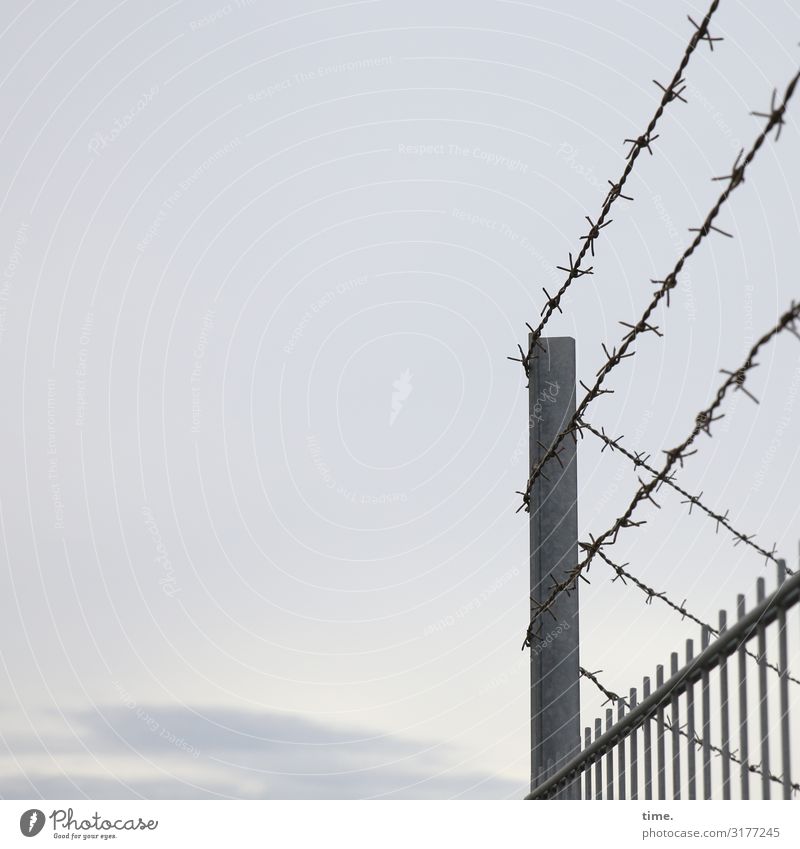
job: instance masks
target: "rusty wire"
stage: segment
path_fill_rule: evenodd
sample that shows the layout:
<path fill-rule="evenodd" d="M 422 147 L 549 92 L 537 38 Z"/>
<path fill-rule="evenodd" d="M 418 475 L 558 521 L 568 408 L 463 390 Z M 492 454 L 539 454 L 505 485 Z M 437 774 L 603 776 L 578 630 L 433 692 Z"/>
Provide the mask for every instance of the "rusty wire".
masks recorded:
<path fill-rule="evenodd" d="M 542 317 L 536 329 L 527 324 L 531 333 L 527 353 L 518 345 L 520 356 L 507 358 L 521 363 L 528 377 L 530 372 L 530 364 L 534 349 L 538 344 L 545 326 L 554 312 L 561 312 L 561 299 L 574 280 L 584 275 L 592 274 L 592 268 L 583 268 L 582 264 L 588 252 L 594 257 L 594 244 L 603 229 L 612 221 L 608 216 L 617 198 L 634 200 L 621 192 L 632 171 L 640 153 L 646 149 L 652 155 L 651 143 L 657 138 L 654 131 L 668 104 L 674 100 L 686 101 L 682 95 L 685 90 L 683 75 L 698 44 L 705 40 L 713 51 L 713 42 L 723 40 L 719 37 L 711 37 L 708 32 L 708 25 L 721 0 L 713 0 L 701 22 L 697 24 L 689 17 L 694 29 L 677 69 L 667 87 L 653 80 L 663 94 L 655 112 L 643 133 L 634 139 L 625 139 L 623 143 L 632 145 L 626 156 L 626 166 L 616 182 L 608 180 L 610 187 L 596 221 L 585 215 L 590 227 L 588 233 L 581 237 L 582 243 L 574 261 L 570 253 L 568 266 L 556 266 L 567 274 L 566 280 L 552 297 L 545 289 L 546 304 L 540 313 Z"/>
<path fill-rule="evenodd" d="M 729 509 L 723 515 L 710 508 L 702 502 L 703 492 L 693 496 L 676 482 L 674 475 L 669 475 L 660 481 L 657 491 L 662 484 L 666 484 L 684 497 L 683 504 L 689 504 L 689 516 L 695 505 L 716 522 L 716 533 L 721 525 L 735 537 L 734 546 L 743 543 L 755 550 L 768 561 L 773 561 L 777 566 L 778 560 L 776 556 L 777 546 L 773 545 L 770 551 L 754 542 L 755 534 L 743 534 L 728 521 Z M 630 460 L 634 467 L 644 469 L 655 476 L 659 472 L 649 464 L 649 456 L 644 452 L 633 452 L 620 443 L 624 437 L 620 436 L 613 439 L 608 436 L 603 428 L 598 429 L 584 419 L 579 422 L 580 434 L 587 430 L 605 444 L 600 453 L 607 447 L 612 451 L 617 451 Z M 794 574 L 794 570 L 785 567 L 788 575 Z"/>
<path fill-rule="evenodd" d="M 713 223 L 734 190 L 743 182 L 746 169 L 760 150 L 770 132 L 783 124 L 786 107 L 794 92 L 800 77 L 800 70 L 790 79 L 780 103 L 769 114 L 765 125 L 756 138 L 746 156 L 740 151 L 729 175 L 723 177 L 729 182 L 708 213 L 702 225 L 694 230 L 697 234 L 679 258 L 672 271 L 662 280 L 654 280 L 657 289 L 639 320 L 633 324 L 621 323 L 630 328 L 623 338 L 618 348 L 614 347 L 611 352 L 603 345 L 607 360 L 596 373 L 596 381 L 591 388 L 580 382 L 586 393 L 567 424 L 557 435 L 550 446 L 532 467 L 524 490 L 518 493 L 522 496 L 522 503 L 517 510 L 529 510 L 531 490 L 547 461 L 558 456 L 562 442 L 569 434 L 576 438 L 576 432 L 587 408 L 591 402 L 602 395 L 614 392 L 603 388 L 603 383 L 612 370 L 623 360 L 635 354 L 628 350 L 642 333 L 651 332 L 661 335 L 657 327 L 650 323 L 651 316 L 662 299 L 666 299 L 666 307 L 670 305 L 669 292 L 677 286 L 677 279 L 685 264 L 703 241 L 714 230 Z"/>
<path fill-rule="evenodd" d="M 647 598 L 645 604 L 650 604 L 655 597 L 680 615 L 682 619 L 688 619 L 705 629 L 714 637 L 719 637 L 721 632 L 686 609 L 687 598 L 679 604 L 670 599 L 665 591 L 657 591 L 626 570 L 627 563 L 620 566 L 609 558 L 603 551 L 599 549 L 598 556 L 610 566 L 616 573 L 616 577 L 612 579 L 612 583 L 619 579 L 626 585 L 629 579 Z M 777 665 L 767 660 L 765 656 L 760 656 L 745 647 L 745 653 L 759 664 L 763 663 L 765 667 L 773 670 L 780 678 L 783 674 Z M 787 669 L 786 676 L 790 682 L 800 685 L 800 680 L 789 674 Z"/>
<path fill-rule="evenodd" d="M 579 670 L 579 676 L 589 680 L 606 696 L 606 700 L 603 705 L 609 702 L 615 703 L 620 701 L 628 710 L 630 706 L 626 700 L 614 692 L 606 688 L 596 676 L 604 670 L 598 670 L 595 672 L 590 672 L 580 665 Z"/>
<path fill-rule="evenodd" d="M 609 702 L 615 703 L 620 702 L 627 710 L 631 710 L 629 702 L 622 697 L 605 687 L 596 677 L 597 673 L 591 673 L 580 666 L 580 676 L 589 679 L 606 698 L 605 704 Z M 743 765 L 743 761 L 738 755 L 736 750 L 725 751 L 720 747 L 709 741 L 707 748 L 717 756 L 725 758 L 739 765 Z M 699 750 L 704 747 L 705 741 L 695 732 L 691 738 L 682 726 L 678 726 L 678 734 L 691 741 Z M 765 775 L 761 765 L 746 763 L 746 768 L 751 774 Z M 769 772 L 765 774 L 771 782 L 782 785 L 784 779 Z M 666 715 L 663 720 L 664 729 L 672 731 L 671 719 Z M 794 793 L 800 792 L 800 784 L 790 781 L 790 785 Z M 659 718 L 654 714 L 650 714 L 647 718 L 657 723 Z"/>
<path fill-rule="evenodd" d="M 683 496 L 690 513 L 695 505 L 706 514 L 735 537 L 734 546 L 743 543 L 759 552 L 768 561 L 777 562 L 775 545 L 769 551 L 753 541 L 755 535 L 741 533 L 728 521 L 729 510 L 722 514 L 702 503 L 703 493 L 692 495 L 676 483 L 673 468 L 698 450 L 688 450 L 701 432 L 711 436 L 711 425 L 723 416 L 717 412 L 729 390 L 740 391 L 759 403 L 744 385 L 748 374 L 757 364 L 754 359 L 762 347 L 785 329 L 800 338 L 795 325 L 800 317 L 800 306 L 793 303 L 773 327 L 752 346 L 743 365 L 733 372 L 722 370 L 726 377 L 709 406 L 697 415 L 691 433 L 678 447 L 664 452 L 667 458 L 660 470 L 651 465 L 649 455 L 630 451 L 621 444 L 622 436 L 613 440 L 586 420 L 585 411 L 593 400 L 612 391 L 603 385 L 610 372 L 623 360 L 636 354 L 630 349 L 639 336 L 650 331 L 660 337 L 664 336 L 650 319 L 662 299 L 670 307 L 670 295 L 686 262 L 711 233 L 734 238 L 714 222 L 733 191 L 745 181 L 745 172 L 774 129 L 776 142 L 785 123 L 785 110 L 800 79 L 800 70 L 789 80 L 781 100 L 774 89 L 768 111 L 750 113 L 766 121 L 747 153 L 740 151 L 728 174 L 711 179 L 727 183 L 699 227 L 689 228 L 695 235 L 665 279 L 651 281 L 658 287 L 639 320 L 634 323 L 619 322 L 628 329 L 618 345 L 610 350 L 603 344 L 605 359 L 591 388 L 580 382 L 585 394 L 566 426 L 559 433 L 548 448 L 540 444 L 543 453 L 530 468 L 519 509 L 530 510 L 531 489 L 550 459 L 560 462 L 563 440 L 570 435 L 575 439 L 587 429 L 613 451 L 618 451 L 653 477 L 649 482 L 641 481 L 627 509 L 606 532 L 578 544 L 585 557 L 560 580 L 553 579 L 550 593 L 544 602 L 532 601 L 534 608 L 522 648 L 529 646 L 539 623 L 562 593 L 570 594 L 598 554 L 616 573 L 613 581 L 632 582 L 646 597 L 648 605 L 655 598 L 717 637 L 721 633 L 687 609 L 685 600 L 679 604 L 653 588 L 610 559 L 602 548 L 615 544 L 621 529 L 645 524 L 631 517 L 644 500 L 660 507 L 652 496 L 665 483 Z M 586 215 L 589 228 L 576 255 L 569 254 L 569 264 L 557 267 L 568 275 L 565 281 L 553 296 L 544 290 L 546 301 L 538 327 L 527 325 L 530 332 L 527 354 L 520 345 L 518 360 L 528 376 L 545 326 L 555 311 L 561 312 L 561 298 L 575 279 L 593 273 L 593 266 L 583 267 L 587 255 L 595 256 L 595 243 L 603 229 L 613 222 L 608 215 L 617 198 L 633 199 L 621 193 L 640 153 L 645 149 L 652 155 L 651 145 L 659 136 L 653 132 L 668 103 L 674 100 L 685 102 L 683 73 L 699 41 L 706 41 L 713 52 L 715 39 L 708 32 L 708 22 L 720 3 L 714 0 L 700 24 L 689 18 L 695 29 L 677 72 L 667 87 L 654 80 L 664 94 L 654 116 L 643 134 L 624 143 L 631 145 L 623 174 L 616 183 L 609 180 L 610 188 L 596 221 Z M 735 751 L 724 750 L 695 734 L 691 737 L 680 725 L 676 731 L 699 748 L 707 747 L 717 755 L 745 767 L 750 772 L 767 777 L 769 781 L 782 784 L 784 779 L 767 771 L 759 764 L 743 763 Z M 618 702 L 630 710 L 627 701 L 604 685 L 596 673 L 579 666 L 580 676 L 591 681 L 610 703 Z M 800 686 L 800 681 L 745 647 L 747 656 Z M 793 793 L 800 790 L 800 785 L 790 782 Z M 668 717 L 663 727 L 673 729 Z"/>
<path fill-rule="evenodd" d="M 750 773 L 761 775 L 765 774 L 761 764 L 745 764 L 738 755 L 736 749 L 726 752 L 720 747 L 709 741 L 708 746 L 709 750 L 719 757 L 724 757 L 734 763 L 745 766 Z M 705 744 L 704 740 L 695 732 L 691 738 L 682 726 L 678 726 L 678 733 L 694 744 L 699 751 Z M 771 782 L 783 785 L 783 778 L 767 771 L 766 776 Z M 672 724 L 670 718 L 665 716 L 663 722 L 665 729 L 672 731 Z M 790 785 L 794 793 L 800 791 L 800 784 L 790 781 Z M 657 717 L 651 716 L 650 718 L 657 722 Z"/>
<path fill-rule="evenodd" d="M 546 612 L 553 615 L 551 609 L 555 601 L 562 593 L 571 591 L 576 585 L 579 578 L 586 580 L 583 574 L 601 548 L 616 543 L 620 529 L 642 525 L 643 521 L 635 521 L 631 518 L 638 506 L 644 501 L 649 501 L 658 507 L 652 495 L 662 481 L 669 477 L 673 467 L 695 452 L 688 450 L 701 432 L 711 436 L 711 425 L 723 416 L 715 414 L 731 388 L 735 391 L 744 391 L 744 385 L 748 372 L 757 366 L 755 358 L 763 346 L 780 333 L 787 329 L 800 339 L 800 335 L 794 326 L 800 316 L 800 304 L 793 304 L 779 319 L 777 323 L 752 346 L 742 366 L 731 372 L 722 370 L 726 377 L 709 407 L 696 416 L 694 426 L 689 434 L 679 446 L 664 452 L 667 458 L 661 470 L 647 482 L 641 482 L 626 510 L 609 529 L 596 537 L 591 536 L 591 542 L 579 542 L 579 546 L 587 555 L 569 571 L 563 580 L 553 579 L 552 588 L 547 598 L 541 603 L 531 598 L 531 602 L 536 608 L 528 627 L 523 647 L 529 646 L 535 627 Z"/>

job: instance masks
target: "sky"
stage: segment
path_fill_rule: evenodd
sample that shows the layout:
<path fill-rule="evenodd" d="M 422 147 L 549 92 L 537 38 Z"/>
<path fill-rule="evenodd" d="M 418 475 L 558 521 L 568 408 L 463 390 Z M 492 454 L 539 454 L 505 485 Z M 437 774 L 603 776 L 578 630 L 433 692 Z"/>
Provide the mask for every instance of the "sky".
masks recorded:
<path fill-rule="evenodd" d="M 625 162 L 625 143 L 645 128 L 692 32 L 707 7 L 700 2 L 375 0 L 352 2 L 7 2 L 0 29 L 0 260 L 0 393 L 0 796 L 10 798 L 520 798 L 529 789 L 528 656 L 520 651 L 528 615 L 528 524 L 516 494 L 527 478 L 526 378 L 512 357 L 553 289 Z M 722 0 L 711 31 L 725 40 L 697 50 L 686 72 L 686 101 L 668 105 L 650 156 L 643 153 L 595 249 L 594 274 L 575 281 L 546 332 L 576 338 L 578 377 L 587 382 L 649 299 L 711 207 L 738 152 L 757 136 L 774 87 L 782 90 L 800 61 L 800 13 L 790 4 Z M 692 259 L 656 320 L 665 337 L 648 334 L 608 381 L 614 392 L 592 404 L 591 422 L 654 455 L 684 439 L 722 380 L 797 296 L 798 103 L 791 103 L 779 143 L 769 140 L 717 221 L 734 239 L 713 233 Z M 680 473 L 680 483 L 796 566 L 800 527 L 797 497 L 800 345 L 787 333 L 766 348 L 748 385 L 760 404 L 738 393 L 724 403 L 725 417 Z M 776 580 L 762 558 L 666 493 L 636 514 L 648 524 L 621 534 L 614 555 L 638 575 L 712 621 L 744 592 L 752 604 L 756 576 Z M 698 629 L 595 566 L 581 589 L 581 663 L 620 693 L 636 686 Z M 624 510 L 638 482 L 634 470 L 587 437 L 578 449 L 580 539 L 602 531 Z M 585 684 L 582 711 L 587 724 L 601 708 L 602 696 Z"/>

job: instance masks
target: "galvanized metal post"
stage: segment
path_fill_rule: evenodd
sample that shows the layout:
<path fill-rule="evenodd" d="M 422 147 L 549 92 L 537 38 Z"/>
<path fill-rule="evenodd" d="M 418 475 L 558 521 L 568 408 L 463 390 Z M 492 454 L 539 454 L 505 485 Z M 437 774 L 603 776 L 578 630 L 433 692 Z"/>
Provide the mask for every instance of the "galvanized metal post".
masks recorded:
<path fill-rule="evenodd" d="M 580 751 L 580 703 L 578 586 L 568 594 L 562 592 L 551 609 L 553 614 L 540 623 L 539 638 L 531 637 L 531 708 L 532 790 L 543 779 L 548 761 L 552 761 L 557 769 Z M 562 440 L 559 456 L 548 461 L 532 488 L 530 502 L 530 565 L 531 613 L 549 596 L 554 581 L 560 581 L 578 561 L 577 486 L 576 443 L 571 435 Z M 530 463 L 533 468 L 575 412 L 575 340 L 568 337 L 543 338 L 535 350 L 530 369 L 529 404 Z M 560 794 L 559 798 L 576 799 L 580 797 L 580 785 L 576 780 Z"/>

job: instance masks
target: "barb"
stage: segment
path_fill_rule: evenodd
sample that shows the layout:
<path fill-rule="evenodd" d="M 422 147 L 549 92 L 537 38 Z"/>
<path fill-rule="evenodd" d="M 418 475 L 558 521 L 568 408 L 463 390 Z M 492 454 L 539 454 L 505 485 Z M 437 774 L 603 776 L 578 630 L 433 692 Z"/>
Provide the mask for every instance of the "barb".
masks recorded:
<path fill-rule="evenodd" d="M 707 28 L 697 24 L 689 14 L 687 18 L 697 31 L 700 39 L 705 40 L 708 44 L 711 51 L 713 52 L 713 48 L 714 42 L 718 42 L 724 40 L 722 37 L 713 37 L 707 32 Z"/>
<path fill-rule="evenodd" d="M 768 551 L 754 541 L 755 534 L 743 534 L 733 527 L 727 518 L 729 511 L 721 514 L 711 509 L 701 501 L 703 494 L 693 495 L 679 485 L 672 474 L 662 478 L 661 484 L 665 484 L 684 497 L 683 503 L 689 503 L 689 516 L 695 505 L 717 523 L 717 533 L 721 525 L 735 537 L 734 545 L 744 543 L 764 557 L 767 562 L 772 561 L 777 565 L 778 559 L 776 555 L 777 549 L 776 544 Z M 656 477 L 660 473 L 649 462 L 649 456 L 643 452 L 632 452 L 621 444 L 622 436 L 611 439 L 601 426 L 599 430 L 585 420 L 580 421 L 580 432 L 588 431 L 605 444 L 601 452 L 607 447 L 612 451 L 617 451 L 630 460 L 634 467 L 643 469 Z M 794 574 L 794 570 L 786 567 L 787 574 Z"/>
<path fill-rule="evenodd" d="M 545 326 L 554 312 L 559 311 L 561 299 L 574 280 L 586 273 L 580 266 L 589 251 L 594 257 L 594 243 L 602 229 L 612 221 L 608 217 L 612 207 L 619 197 L 630 201 L 634 198 L 621 193 L 642 150 L 646 149 L 652 154 L 650 145 L 655 138 L 654 131 L 668 104 L 677 99 L 686 102 L 682 94 L 685 90 L 683 75 L 698 44 L 705 39 L 713 49 L 713 42 L 721 39 L 709 37 L 708 28 L 709 23 L 721 0 L 713 0 L 700 24 L 692 23 L 695 29 L 688 42 L 675 74 L 667 86 L 654 81 L 664 94 L 643 133 L 634 140 L 626 139 L 632 146 L 627 155 L 625 168 L 616 182 L 608 181 L 610 188 L 604 200 L 596 224 L 589 219 L 591 229 L 587 235 L 582 237 L 582 245 L 574 262 L 570 259 L 569 268 L 558 267 L 568 273 L 566 280 L 553 296 L 545 293 L 547 300 L 542 311 L 542 317 L 536 329 L 530 328 L 531 334 L 526 354 L 520 349 L 520 357 L 507 358 L 521 363 L 528 377 L 530 373 L 530 364 L 533 352 L 538 345 Z"/>
<path fill-rule="evenodd" d="M 555 455 L 565 437 L 571 434 L 575 439 L 578 425 L 590 403 L 601 395 L 611 391 L 602 388 L 605 379 L 618 364 L 633 353 L 628 350 L 641 334 L 653 330 L 649 319 L 664 297 L 669 307 L 669 293 L 677 284 L 677 277 L 688 260 L 711 231 L 713 223 L 730 196 L 743 181 L 744 172 L 763 145 L 769 133 L 783 117 L 786 105 L 794 93 L 800 76 L 798 71 L 788 83 L 782 102 L 769 116 L 765 125 L 744 157 L 737 157 L 738 164 L 732 173 L 738 174 L 738 179 L 731 178 L 706 217 L 691 243 L 681 255 L 673 269 L 664 280 L 652 281 L 659 286 L 641 317 L 625 335 L 619 347 L 615 347 L 597 373 L 597 378 L 591 389 L 582 384 L 586 393 L 567 425 L 559 432 L 548 450 L 544 452 L 532 468 L 522 495 L 522 506 L 529 511 L 531 489 L 547 461 Z"/>
<path fill-rule="evenodd" d="M 548 612 L 553 615 L 551 609 L 557 597 L 573 589 L 584 570 L 588 568 L 601 547 L 615 544 L 621 529 L 642 524 L 631 519 L 640 502 L 647 500 L 652 501 L 652 494 L 670 475 L 672 468 L 692 453 L 687 451 L 701 431 L 711 436 L 710 426 L 722 416 L 714 416 L 732 386 L 734 391 L 742 388 L 748 372 L 756 366 L 755 358 L 763 346 L 787 328 L 796 335 L 794 324 L 800 317 L 800 304 L 792 304 L 790 309 L 781 316 L 776 325 L 767 332 L 752 346 L 744 363 L 739 369 L 730 373 L 718 390 L 714 399 L 707 409 L 696 415 L 693 429 L 680 445 L 665 452 L 667 459 L 660 471 L 648 482 L 641 481 L 627 509 L 610 528 L 589 542 L 579 543 L 579 547 L 587 554 L 561 581 L 554 580 L 548 598 L 540 603 L 531 601 L 537 607 L 528 628 L 523 646 L 529 645 L 530 635 L 543 614 Z"/>
<path fill-rule="evenodd" d="M 603 705 L 609 702 L 621 702 L 626 708 L 630 708 L 628 702 L 620 696 L 612 691 L 608 690 L 596 676 L 603 670 L 599 670 L 595 673 L 590 672 L 581 666 L 579 669 L 580 676 L 592 681 L 599 690 L 606 696 L 606 700 Z"/>
<path fill-rule="evenodd" d="M 776 128 L 776 141 L 780 136 L 782 128 L 785 123 L 784 116 L 785 108 L 785 104 L 776 105 L 777 90 L 773 89 L 770 105 L 770 112 L 751 111 L 751 115 L 768 119 Z"/>

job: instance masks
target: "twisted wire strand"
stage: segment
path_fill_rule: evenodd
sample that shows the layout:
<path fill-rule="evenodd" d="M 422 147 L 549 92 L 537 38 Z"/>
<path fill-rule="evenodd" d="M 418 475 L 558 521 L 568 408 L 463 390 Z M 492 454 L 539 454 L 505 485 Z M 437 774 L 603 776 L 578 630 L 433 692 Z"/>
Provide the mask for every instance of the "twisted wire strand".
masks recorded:
<path fill-rule="evenodd" d="M 758 402 L 744 387 L 748 372 L 756 366 L 755 359 L 761 348 L 787 328 L 800 340 L 794 325 L 800 315 L 800 304 L 793 304 L 779 319 L 775 326 L 765 333 L 751 348 L 742 366 L 731 372 L 721 370 L 727 377 L 718 390 L 711 404 L 696 416 L 693 429 L 680 445 L 664 452 L 667 458 L 661 470 L 647 482 L 641 481 L 628 507 L 609 529 L 596 537 L 591 536 L 591 542 L 579 542 L 580 549 L 586 552 L 586 556 L 568 572 L 563 580 L 552 579 L 552 588 L 547 598 L 541 603 L 531 598 L 531 602 L 536 608 L 528 627 L 523 648 L 529 645 L 537 624 L 545 613 L 553 615 L 551 609 L 556 599 L 564 592 L 569 592 L 576 584 L 579 578 L 585 579 L 584 573 L 602 546 L 614 545 L 622 528 L 640 526 L 642 522 L 633 520 L 632 516 L 641 502 L 648 501 L 659 507 L 652 495 L 661 482 L 669 476 L 673 467 L 697 451 L 687 451 L 701 432 L 711 436 L 711 425 L 723 416 L 714 416 L 730 389 L 742 391 Z"/>
<path fill-rule="evenodd" d="M 765 775 L 763 768 L 760 764 L 745 763 L 738 755 L 736 750 L 726 751 L 709 741 L 708 747 L 717 757 L 725 758 L 738 765 L 745 765 L 749 772 L 758 775 Z M 623 704 L 629 710 L 630 706 L 626 700 L 607 688 L 597 679 L 596 674 L 586 671 L 582 666 L 580 670 L 581 676 L 591 681 L 606 698 L 606 702 L 618 702 Z M 696 732 L 691 737 L 682 726 L 678 726 L 678 733 L 686 739 L 692 742 L 698 750 L 704 748 L 705 742 Z M 783 778 L 768 771 L 765 776 L 772 782 L 781 785 L 783 784 Z M 672 731 L 671 717 L 665 716 L 663 721 L 664 729 Z M 791 788 L 794 794 L 800 791 L 800 784 L 790 781 Z M 647 718 L 657 723 L 658 719 L 654 713 Z"/>
<path fill-rule="evenodd" d="M 682 619 L 687 619 L 706 629 L 712 636 L 717 637 L 721 635 L 720 631 L 687 610 L 685 606 L 688 599 L 679 604 L 670 599 L 665 591 L 657 591 L 626 570 L 627 563 L 620 566 L 610 559 L 601 549 L 597 555 L 604 561 L 616 572 L 616 577 L 612 581 L 620 580 L 625 584 L 628 580 L 647 596 L 647 604 L 651 603 L 654 598 L 659 600 L 676 612 L 680 614 Z M 774 663 L 768 661 L 765 656 L 761 656 L 745 647 L 745 653 L 759 664 L 763 664 L 781 677 L 782 673 L 779 667 Z M 788 681 L 800 685 L 800 680 L 789 674 L 787 669 L 786 676 Z"/>
<path fill-rule="evenodd" d="M 667 86 L 653 80 L 663 93 L 656 110 L 643 133 L 635 139 L 626 139 L 624 143 L 632 145 L 627 154 L 625 168 L 616 182 L 608 181 L 611 187 L 606 196 L 596 222 L 586 216 L 590 230 L 582 238 L 582 244 L 574 260 L 570 254 L 568 267 L 558 266 L 559 270 L 568 272 L 566 280 L 553 296 L 543 289 L 547 300 L 541 314 L 541 320 L 535 329 L 528 325 L 531 332 L 527 353 L 518 345 L 520 356 L 507 358 L 522 363 L 525 375 L 529 377 L 531 357 L 546 325 L 555 311 L 561 312 L 561 299 L 574 280 L 586 274 L 592 274 L 592 268 L 583 268 L 582 264 L 588 252 L 594 257 L 594 245 L 602 229 L 613 221 L 608 216 L 617 198 L 634 199 L 621 193 L 640 154 L 645 148 L 652 155 L 651 143 L 658 137 L 654 131 L 668 104 L 675 100 L 686 101 L 683 95 L 685 88 L 683 75 L 698 44 L 705 40 L 713 51 L 713 43 L 723 39 L 710 37 L 708 27 L 711 18 L 719 6 L 720 0 L 713 0 L 701 22 L 697 24 L 689 17 L 694 30 L 675 73 Z"/>
<path fill-rule="evenodd" d="M 753 541 L 756 534 L 744 534 L 737 530 L 728 520 L 729 509 L 723 515 L 710 508 L 701 501 L 703 493 L 692 495 L 676 482 L 674 475 L 669 475 L 660 482 L 666 484 L 684 497 L 683 503 L 689 503 L 689 516 L 695 505 L 717 523 L 717 532 L 721 525 L 735 537 L 734 546 L 743 543 L 755 550 L 765 558 L 767 562 L 771 561 L 777 565 L 778 560 L 776 556 L 777 546 L 773 545 L 772 550 L 767 550 Z M 602 427 L 598 429 L 584 419 L 579 424 L 579 434 L 588 431 L 605 444 L 601 452 L 607 447 L 612 451 L 617 451 L 630 460 L 635 468 L 642 468 L 654 475 L 658 475 L 658 471 L 649 464 L 649 456 L 643 452 L 632 452 L 621 444 L 622 436 L 611 439 Z M 788 575 L 794 574 L 794 570 L 785 567 Z"/>
<path fill-rule="evenodd" d="M 580 665 L 579 670 L 579 676 L 589 680 L 602 692 L 606 699 L 602 704 L 621 702 L 626 708 L 630 708 L 629 703 L 623 698 L 614 692 L 604 686 L 597 676 L 602 670 L 598 670 L 595 672 L 590 672 Z"/>
<path fill-rule="evenodd" d="M 776 106 L 775 93 L 772 102 L 774 109 L 768 113 L 757 113 L 761 116 L 768 115 L 765 126 L 756 138 L 747 154 L 739 153 L 729 174 L 720 178 L 729 182 L 714 204 L 700 227 L 691 229 L 696 235 L 665 279 L 654 281 L 658 288 L 639 320 L 635 324 L 621 323 L 630 328 L 621 341 L 619 348 L 613 348 L 611 352 L 603 345 L 607 360 L 598 370 L 595 384 L 590 388 L 580 381 L 586 393 L 567 424 L 557 435 L 551 444 L 532 467 L 524 490 L 518 493 L 522 496 L 522 502 L 518 510 L 530 510 L 531 490 L 548 460 L 558 456 L 562 442 L 569 434 L 575 438 L 579 420 L 583 418 L 587 408 L 596 398 L 614 391 L 602 388 L 605 379 L 622 360 L 634 355 L 635 351 L 628 350 L 641 334 L 651 332 L 662 335 L 656 326 L 650 324 L 650 318 L 662 299 L 666 299 L 666 306 L 669 307 L 669 294 L 677 285 L 677 279 L 685 264 L 708 235 L 713 231 L 722 232 L 713 223 L 732 193 L 744 180 L 746 170 L 761 149 L 769 133 L 774 129 L 780 130 L 785 121 L 784 116 L 787 105 L 793 95 L 800 76 L 799 70 L 788 83 L 781 101 Z"/>
<path fill-rule="evenodd" d="M 719 757 L 726 758 L 737 765 L 745 765 L 750 773 L 761 775 L 765 774 L 761 764 L 744 763 L 735 750 L 726 751 L 709 741 L 708 746 L 709 750 Z M 696 732 L 692 737 L 684 730 L 683 726 L 678 726 L 678 733 L 685 738 L 693 743 L 697 749 L 701 749 L 706 745 L 704 740 Z M 772 782 L 781 785 L 783 784 L 783 778 L 768 771 L 765 776 Z M 664 727 L 668 730 L 672 731 L 672 723 L 669 717 L 664 717 Z M 790 781 L 790 786 L 794 794 L 800 791 L 800 784 Z M 656 716 L 650 718 L 657 722 Z"/>

